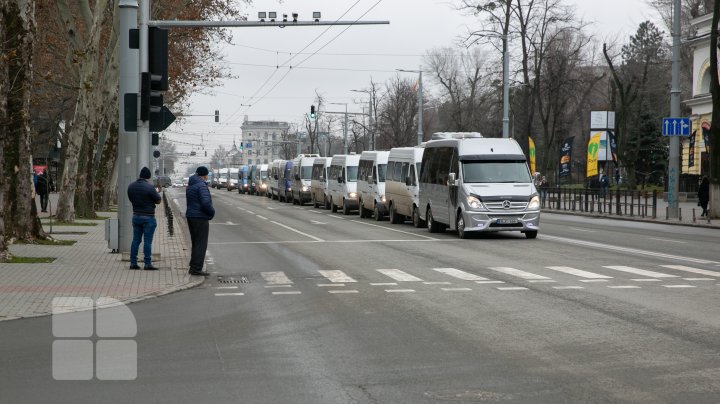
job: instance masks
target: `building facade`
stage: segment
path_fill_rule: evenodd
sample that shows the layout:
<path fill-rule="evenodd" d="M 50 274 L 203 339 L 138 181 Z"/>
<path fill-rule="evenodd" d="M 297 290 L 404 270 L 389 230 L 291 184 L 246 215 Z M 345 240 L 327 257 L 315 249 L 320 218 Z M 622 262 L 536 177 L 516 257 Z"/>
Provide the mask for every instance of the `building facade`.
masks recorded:
<path fill-rule="evenodd" d="M 242 130 L 241 141 L 243 145 L 243 150 L 244 160 L 248 165 L 259 164 L 266 164 L 272 162 L 274 159 L 281 158 L 281 152 L 283 149 L 283 141 L 287 139 L 290 126 L 288 122 L 270 121 L 249 121 L 246 115 L 240 130 Z"/>

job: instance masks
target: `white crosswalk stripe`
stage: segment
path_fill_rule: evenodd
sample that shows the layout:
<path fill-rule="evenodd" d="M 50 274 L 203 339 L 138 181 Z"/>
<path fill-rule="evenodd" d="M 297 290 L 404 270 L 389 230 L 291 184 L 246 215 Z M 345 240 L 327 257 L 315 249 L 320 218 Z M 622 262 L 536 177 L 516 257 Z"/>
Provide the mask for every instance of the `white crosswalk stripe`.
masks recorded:
<path fill-rule="evenodd" d="M 627 266 L 603 266 L 606 268 L 615 270 L 634 274 L 654 278 L 669 278 L 678 277 L 680 276 L 650 271 L 641 269 Z"/>
<path fill-rule="evenodd" d="M 539 280 L 549 280 L 550 278 L 544 276 L 531 273 L 527 272 L 517 269 L 509 267 L 490 267 L 489 269 L 509 275 L 517 277 L 528 280 L 530 279 Z"/>
<path fill-rule="evenodd" d="M 275 271 L 271 272 L 261 272 L 261 275 L 266 282 L 270 284 L 292 284 L 293 282 L 286 276 L 284 272 L 280 271 Z"/>
<path fill-rule="evenodd" d="M 389 277 L 396 281 L 401 282 L 422 282 L 422 279 L 419 278 L 398 269 L 378 269 L 376 270 L 384 275 Z"/>
<path fill-rule="evenodd" d="M 612 279 L 612 277 L 591 272 L 570 267 L 560 266 L 550 266 L 546 268 L 556 271 L 588 279 Z"/>
<path fill-rule="evenodd" d="M 350 277 L 341 270 L 319 270 L 318 272 L 324 277 L 328 279 L 330 282 L 337 283 L 353 283 L 358 281 Z"/>
<path fill-rule="evenodd" d="M 433 268 L 433 270 L 458 279 L 471 281 L 475 281 L 488 280 L 488 279 L 477 275 L 453 268 Z"/>
<path fill-rule="evenodd" d="M 704 275 L 709 276 L 720 277 L 720 272 L 707 270 L 691 267 L 680 265 L 661 265 L 661 267 L 687 272 Z"/>

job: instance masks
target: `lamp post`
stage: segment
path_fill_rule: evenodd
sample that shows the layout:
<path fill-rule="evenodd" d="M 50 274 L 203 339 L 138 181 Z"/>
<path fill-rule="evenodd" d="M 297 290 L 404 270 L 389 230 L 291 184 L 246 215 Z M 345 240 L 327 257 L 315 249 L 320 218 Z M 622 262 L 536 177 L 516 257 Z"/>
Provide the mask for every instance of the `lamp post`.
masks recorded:
<path fill-rule="evenodd" d="M 398 72 L 404 72 L 419 73 L 418 86 L 418 92 L 417 90 L 418 98 L 418 125 L 417 134 L 418 138 L 417 143 L 419 145 L 423 142 L 424 138 L 423 127 L 423 98 L 422 75 L 422 70 L 421 68 L 417 70 L 400 69 L 396 69 Z"/>
<path fill-rule="evenodd" d="M 375 150 L 375 133 L 373 125 L 373 114 L 372 116 L 373 108 L 373 98 L 371 90 L 357 90 L 353 89 L 349 91 L 356 92 L 366 93 L 369 95 L 369 99 L 368 104 L 369 104 L 368 117 L 368 124 L 370 135 L 370 145 L 369 150 Z"/>
<path fill-rule="evenodd" d="M 347 135 L 347 125 L 348 121 L 347 108 L 348 103 L 330 103 L 328 104 L 339 105 L 344 105 L 345 107 L 344 123 L 343 132 L 344 139 L 343 144 L 343 154 L 348 154 Z"/>

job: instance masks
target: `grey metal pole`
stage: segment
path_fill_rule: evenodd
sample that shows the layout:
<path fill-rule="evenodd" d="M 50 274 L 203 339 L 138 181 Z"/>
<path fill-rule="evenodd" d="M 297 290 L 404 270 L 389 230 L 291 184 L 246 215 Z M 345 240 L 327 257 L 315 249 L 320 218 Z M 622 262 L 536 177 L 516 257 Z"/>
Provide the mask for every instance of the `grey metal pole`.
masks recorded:
<path fill-rule="evenodd" d="M 503 39 L 503 107 L 502 130 L 503 138 L 509 138 L 510 134 L 509 127 L 509 55 L 508 36 L 504 34 Z"/>
<path fill-rule="evenodd" d="M 680 0 L 674 0 L 673 9 L 672 36 L 673 40 L 672 53 L 672 72 L 670 102 L 670 113 L 671 117 L 680 117 L 680 96 L 679 79 L 680 57 L 680 37 L 681 33 L 680 14 Z M 678 202 L 680 167 L 679 155 L 680 153 L 680 139 L 676 136 L 671 136 L 670 141 L 668 175 L 668 191 L 667 195 L 668 207 L 668 214 L 670 218 L 679 218 L 679 206 Z"/>
<path fill-rule="evenodd" d="M 348 143 L 347 134 L 348 129 L 347 125 L 348 123 L 347 106 L 347 102 L 345 105 L 344 128 L 344 154 L 348 154 L 348 146 L 347 141 Z"/>
<path fill-rule="evenodd" d="M 138 173 L 137 168 L 137 131 L 125 131 L 125 105 L 124 101 L 125 95 L 130 93 L 137 94 L 139 89 L 138 62 L 138 51 L 130 48 L 130 29 L 137 29 L 138 0 L 119 0 L 120 14 L 119 87 L 119 133 L 118 156 L 117 162 L 118 166 L 118 211 L 117 215 L 118 221 L 118 229 L 119 253 L 129 252 L 132 239 L 132 209 L 130 201 L 126 196 L 126 191 L 130 183 L 135 180 Z"/>
<path fill-rule="evenodd" d="M 418 146 L 422 143 L 424 139 L 423 124 L 424 120 L 423 119 L 423 96 L 422 73 L 422 66 L 418 69 L 419 75 L 418 102 L 419 107 L 418 116 L 418 128 L 417 132 L 418 136 Z"/>
<path fill-rule="evenodd" d="M 140 17 L 139 30 L 139 65 L 136 65 L 136 74 L 149 71 L 149 58 L 148 41 L 149 37 L 148 30 L 148 25 L 150 10 L 150 0 L 140 0 L 140 8 L 139 13 Z M 138 113 L 137 150 L 138 161 L 137 164 L 137 174 L 143 166 L 150 168 L 151 156 L 152 152 L 149 125 L 149 121 L 141 121 Z M 139 88 L 136 92 L 140 93 Z"/>
<path fill-rule="evenodd" d="M 368 131 L 370 135 L 370 139 L 371 143 L 370 150 L 375 150 L 375 138 L 373 129 L 372 124 L 373 126 L 372 109 L 372 96 L 370 96 L 369 104 L 368 117 Z"/>

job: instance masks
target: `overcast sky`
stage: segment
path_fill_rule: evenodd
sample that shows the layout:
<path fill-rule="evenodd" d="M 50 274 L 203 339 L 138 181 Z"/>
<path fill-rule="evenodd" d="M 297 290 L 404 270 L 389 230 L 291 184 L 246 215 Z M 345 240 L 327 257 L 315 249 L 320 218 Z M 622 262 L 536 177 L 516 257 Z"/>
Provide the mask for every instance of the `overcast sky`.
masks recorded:
<path fill-rule="evenodd" d="M 248 20 L 257 20 L 257 11 L 275 11 L 279 14 L 297 12 L 300 20 L 310 20 L 313 11 L 321 11 L 323 21 L 390 20 L 390 25 L 357 26 L 262 28 L 238 28 L 233 31 L 233 45 L 223 47 L 227 66 L 236 78 L 223 81 L 222 85 L 192 97 L 186 114 L 209 115 L 220 110 L 220 123 L 215 123 L 214 118 L 201 116 L 189 117 L 169 128 L 165 134 L 178 145 L 178 151 L 207 150 L 210 154 L 218 145 L 231 146 L 234 136 L 239 140 L 240 126 L 246 114 L 250 120 L 274 120 L 300 123 L 314 100 L 316 91 L 323 95 L 327 102 L 347 103 L 348 112 L 361 112 L 365 94 L 349 91 L 369 88 L 370 77 L 381 84 L 397 74 L 396 69 L 419 69 L 426 51 L 435 47 L 454 46 L 475 20 L 452 8 L 453 0 L 283 0 L 255 0 L 247 10 Z M 615 37 L 625 41 L 643 20 L 657 20 L 657 15 L 645 0 L 566 0 L 566 4 L 575 5 L 577 16 L 593 24 L 589 31 L 600 38 Z M 344 111 L 345 105 L 328 105 L 327 110 Z M 399 73 L 415 79 L 416 73 Z M 424 84 L 430 88 L 429 77 L 425 76 Z"/>

